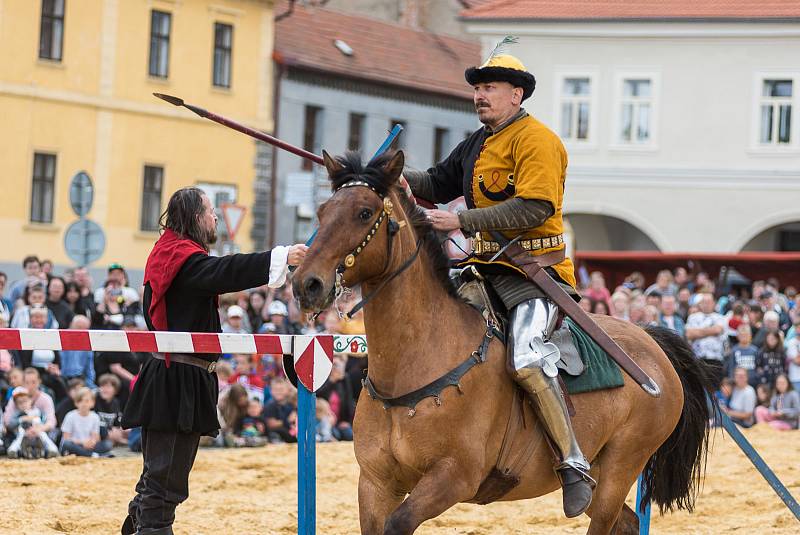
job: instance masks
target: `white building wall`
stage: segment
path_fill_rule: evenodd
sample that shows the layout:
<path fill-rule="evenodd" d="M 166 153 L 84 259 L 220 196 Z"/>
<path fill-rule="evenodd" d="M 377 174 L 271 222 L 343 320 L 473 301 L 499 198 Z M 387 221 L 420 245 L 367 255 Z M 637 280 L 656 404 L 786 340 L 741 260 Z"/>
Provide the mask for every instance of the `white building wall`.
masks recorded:
<path fill-rule="evenodd" d="M 562 74 L 591 74 L 593 84 L 589 143 L 567 143 L 570 160 L 565 213 L 586 213 L 619 217 L 644 231 L 662 251 L 737 252 L 752 238 L 771 226 L 800 220 L 800 28 L 799 24 L 721 23 L 474 23 L 469 24 L 470 31 L 481 35 L 485 56 L 505 34 L 518 35 L 521 41 L 512 50 L 537 77 L 537 89 L 525 108 L 557 131 Z M 630 74 L 653 78 L 655 88 L 655 120 L 651 147 L 628 147 L 617 142 L 621 77 Z M 794 79 L 792 144 L 778 149 L 758 147 L 758 99 L 761 89 L 759 75 Z"/>

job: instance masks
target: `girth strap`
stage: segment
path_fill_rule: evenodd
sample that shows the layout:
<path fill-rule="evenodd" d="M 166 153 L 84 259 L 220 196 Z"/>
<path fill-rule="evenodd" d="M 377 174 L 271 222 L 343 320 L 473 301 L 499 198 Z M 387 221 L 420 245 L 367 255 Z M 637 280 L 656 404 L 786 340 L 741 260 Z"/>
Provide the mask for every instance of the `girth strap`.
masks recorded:
<path fill-rule="evenodd" d="M 461 392 L 460 381 L 473 366 L 485 362 L 489 346 L 493 338 L 497 338 L 504 342 L 503 335 L 495 326 L 490 324 L 478 349 L 472 353 L 465 361 L 436 380 L 416 390 L 398 397 L 390 398 L 379 395 L 368 376 L 362 380 L 362 384 L 373 400 L 377 400 L 382 402 L 384 409 L 388 409 L 392 407 L 408 407 L 410 416 L 414 416 L 417 404 L 425 398 L 434 397 L 438 406 L 441 404 L 440 395 L 443 390 L 450 386 L 456 386 Z"/>

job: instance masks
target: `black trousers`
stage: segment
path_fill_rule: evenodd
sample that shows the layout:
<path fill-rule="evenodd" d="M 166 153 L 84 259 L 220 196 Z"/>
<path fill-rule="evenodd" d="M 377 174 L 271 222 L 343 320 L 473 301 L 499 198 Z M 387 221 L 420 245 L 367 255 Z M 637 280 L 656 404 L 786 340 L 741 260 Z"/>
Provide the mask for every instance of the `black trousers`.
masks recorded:
<path fill-rule="evenodd" d="M 194 462 L 199 445 L 200 433 L 181 433 L 149 430 L 142 428 L 143 471 L 135 489 L 137 494 L 130 503 L 128 511 L 138 527 L 137 535 L 172 535 L 172 525 L 174 521 L 176 507 L 188 498 L 188 477 Z"/>

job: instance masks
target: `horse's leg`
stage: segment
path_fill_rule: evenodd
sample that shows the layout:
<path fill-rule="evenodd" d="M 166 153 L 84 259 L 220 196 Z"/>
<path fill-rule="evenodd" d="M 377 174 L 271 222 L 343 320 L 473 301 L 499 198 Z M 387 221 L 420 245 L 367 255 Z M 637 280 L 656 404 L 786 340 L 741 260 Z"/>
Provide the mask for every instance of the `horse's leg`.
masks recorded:
<path fill-rule="evenodd" d="M 626 504 L 624 504 L 621 512 L 618 517 L 616 522 L 613 527 L 611 535 L 638 535 L 639 531 L 639 519 L 636 513 Z"/>
<path fill-rule="evenodd" d="M 438 516 L 457 503 L 468 500 L 474 496 L 480 483 L 468 480 L 469 472 L 464 466 L 457 463 L 451 459 L 439 460 L 419 481 L 408 497 L 388 519 L 385 526 L 384 535 L 411 535 L 423 521 Z"/>
<path fill-rule="evenodd" d="M 623 436 L 617 437 L 605 446 L 601 452 L 596 463 L 599 467 L 599 477 L 592 503 L 587 513 L 591 521 L 586 535 L 608 535 L 612 533 L 612 527 L 614 535 L 638 535 L 638 522 L 632 522 L 626 510 L 624 517 L 621 513 L 627 494 L 635 482 L 647 459 L 641 459 L 635 452 L 631 451 L 632 437 Z"/>
<path fill-rule="evenodd" d="M 384 527 L 387 517 L 403 502 L 404 493 L 393 492 L 384 481 L 375 481 L 362 472 L 359 477 L 358 488 L 359 516 L 362 535 L 383 535 Z"/>

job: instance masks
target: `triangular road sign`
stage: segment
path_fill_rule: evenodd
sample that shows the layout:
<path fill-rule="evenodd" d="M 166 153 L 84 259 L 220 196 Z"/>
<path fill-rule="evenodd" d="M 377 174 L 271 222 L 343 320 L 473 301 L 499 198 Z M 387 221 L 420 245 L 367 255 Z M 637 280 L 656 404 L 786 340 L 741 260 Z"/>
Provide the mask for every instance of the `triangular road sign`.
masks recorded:
<path fill-rule="evenodd" d="M 231 241 L 235 241 L 235 236 L 240 227 L 247 210 L 245 206 L 233 204 L 222 204 L 220 207 L 223 215 L 223 219 L 227 229 L 228 235 Z"/>

